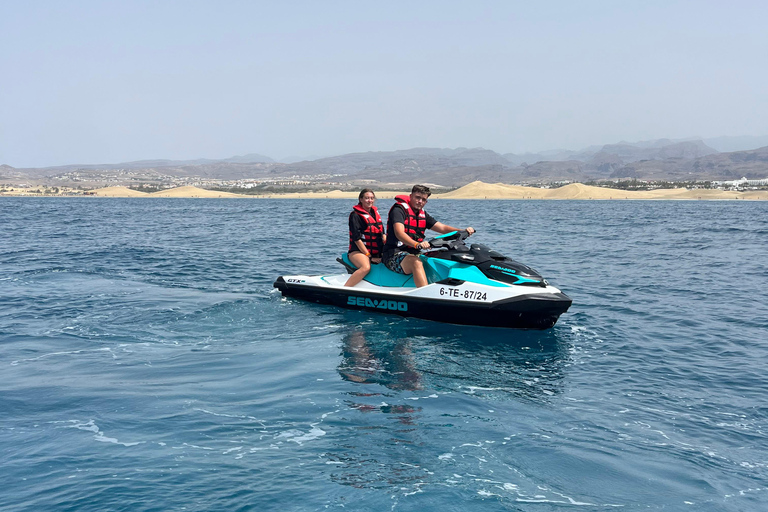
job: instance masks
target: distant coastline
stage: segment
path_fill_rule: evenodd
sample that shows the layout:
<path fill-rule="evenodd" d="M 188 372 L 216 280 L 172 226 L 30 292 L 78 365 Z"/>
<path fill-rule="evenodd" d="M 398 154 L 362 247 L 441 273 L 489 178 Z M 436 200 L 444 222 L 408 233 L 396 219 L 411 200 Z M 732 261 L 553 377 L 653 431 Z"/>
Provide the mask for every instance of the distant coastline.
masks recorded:
<path fill-rule="evenodd" d="M 633 185 L 695 188 L 716 187 L 746 191 L 752 186 L 768 186 L 768 135 L 759 148 L 748 149 L 747 141 L 738 152 L 716 144 L 721 150 L 710 147 L 702 140 L 677 140 L 661 139 L 633 143 L 623 142 L 593 146 L 576 151 L 556 150 L 532 154 L 499 153 L 483 148 L 436 148 L 420 147 L 400 150 L 353 153 L 290 163 L 276 162 L 262 155 L 247 155 L 217 160 L 145 160 L 119 163 L 93 164 L 76 164 L 39 168 L 17 168 L 0 163 L 0 190 L 19 187 L 31 192 L 55 193 L 57 189 L 70 189 L 72 195 L 103 187 L 128 186 L 145 193 L 164 192 L 171 187 L 191 186 L 246 195 L 298 194 L 303 195 L 313 191 L 352 190 L 358 186 L 372 186 L 379 189 L 398 190 L 413 183 L 435 184 L 435 189 L 451 190 L 477 181 L 489 184 L 514 183 L 529 187 L 556 187 L 564 184 L 579 183 L 602 187 L 606 185 L 639 190 Z"/>
<path fill-rule="evenodd" d="M 645 191 L 629 191 L 591 186 L 578 183 L 573 183 L 557 188 L 545 188 L 529 187 L 497 183 L 493 184 L 476 181 L 451 192 L 433 195 L 432 199 L 461 199 L 472 200 L 495 199 L 524 200 L 528 199 L 547 200 L 768 200 L 768 190 L 759 190 L 742 192 L 711 189 L 660 189 Z M 0 193 L 0 197 L 71 197 L 75 196 L 90 197 L 138 198 L 237 198 L 262 199 L 356 199 L 359 192 L 337 190 L 325 192 L 287 193 L 259 195 L 245 195 L 209 190 L 191 186 L 178 187 L 151 193 L 142 192 L 121 186 L 117 186 L 91 190 L 86 193 L 74 195 L 60 189 L 58 193 L 32 193 L 24 189 L 18 191 L 12 190 Z M 404 190 L 394 191 L 378 190 L 376 195 L 381 199 L 387 199 L 409 191 Z"/>

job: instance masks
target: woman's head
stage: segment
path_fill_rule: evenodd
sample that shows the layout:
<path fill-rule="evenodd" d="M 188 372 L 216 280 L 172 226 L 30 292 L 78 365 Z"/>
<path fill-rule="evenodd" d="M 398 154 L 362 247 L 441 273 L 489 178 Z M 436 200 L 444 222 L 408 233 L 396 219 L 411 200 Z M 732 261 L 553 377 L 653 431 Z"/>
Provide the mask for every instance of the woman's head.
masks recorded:
<path fill-rule="evenodd" d="M 358 197 L 360 205 L 364 207 L 369 208 L 374 204 L 375 200 L 375 194 L 372 189 L 366 188 L 360 192 Z"/>

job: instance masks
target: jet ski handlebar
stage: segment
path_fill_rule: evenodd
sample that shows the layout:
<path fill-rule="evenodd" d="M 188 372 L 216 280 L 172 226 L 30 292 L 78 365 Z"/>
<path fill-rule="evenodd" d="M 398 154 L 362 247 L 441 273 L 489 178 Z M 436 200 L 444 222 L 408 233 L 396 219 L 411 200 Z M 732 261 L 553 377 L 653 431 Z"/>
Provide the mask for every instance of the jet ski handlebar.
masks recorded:
<path fill-rule="evenodd" d="M 430 244 L 430 248 L 424 252 L 429 252 L 443 250 L 447 250 L 453 248 L 457 245 L 464 245 L 463 243 L 470 235 L 467 230 L 455 231 L 425 240 Z"/>

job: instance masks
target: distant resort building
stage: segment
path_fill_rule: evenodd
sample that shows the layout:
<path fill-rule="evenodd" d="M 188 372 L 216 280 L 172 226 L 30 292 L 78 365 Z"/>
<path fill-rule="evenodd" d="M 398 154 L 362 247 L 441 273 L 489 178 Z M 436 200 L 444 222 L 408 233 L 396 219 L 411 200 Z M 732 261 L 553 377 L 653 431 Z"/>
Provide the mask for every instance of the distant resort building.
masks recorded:
<path fill-rule="evenodd" d="M 712 181 L 713 186 L 718 187 L 727 187 L 735 189 L 739 189 L 749 187 L 768 186 L 768 178 L 757 180 L 750 180 L 743 176 L 740 180 L 722 181 Z"/>

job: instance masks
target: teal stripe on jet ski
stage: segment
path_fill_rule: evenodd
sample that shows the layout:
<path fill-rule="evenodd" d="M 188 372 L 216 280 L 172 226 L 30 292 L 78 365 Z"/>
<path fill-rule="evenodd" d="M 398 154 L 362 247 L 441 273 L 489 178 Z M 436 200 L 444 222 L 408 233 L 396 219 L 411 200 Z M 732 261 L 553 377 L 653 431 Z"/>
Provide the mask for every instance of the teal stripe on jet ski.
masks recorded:
<path fill-rule="evenodd" d="M 453 261 L 431 258 L 424 264 L 427 271 L 429 282 L 434 282 L 449 278 L 495 287 L 508 287 L 508 284 L 490 279 L 475 266 Z"/>
<path fill-rule="evenodd" d="M 520 284 L 525 282 L 536 283 L 540 283 L 541 281 L 535 279 L 531 279 L 527 278 L 517 275 L 514 276 L 519 280 L 514 284 Z"/>

